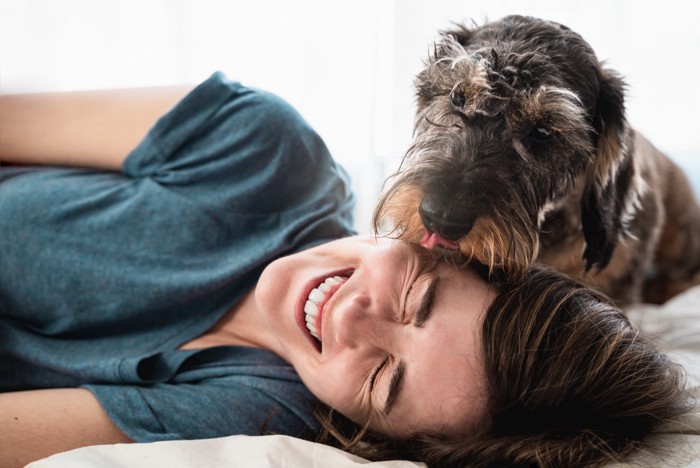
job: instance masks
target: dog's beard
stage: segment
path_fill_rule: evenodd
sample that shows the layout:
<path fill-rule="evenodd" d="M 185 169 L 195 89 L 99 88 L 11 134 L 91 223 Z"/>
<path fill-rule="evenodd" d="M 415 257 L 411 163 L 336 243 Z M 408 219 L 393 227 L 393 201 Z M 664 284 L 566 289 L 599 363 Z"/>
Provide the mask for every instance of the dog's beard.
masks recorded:
<path fill-rule="evenodd" d="M 459 246 L 459 261 L 463 263 L 477 262 L 488 267 L 489 271 L 501 270 L 506 272 L 506 276 L 513 279 L 524 277 L 530 264 L 537 256 L 539 248 L 539 233 L 524 211 L 505 213 L 501 210 L 490 210 L 490 214 L 478 216 L 469 234 L 453 241 Z M 419 245 L 427 232 L 420 215 L 418 208 L 424 196 L 424 191 L 413 183 L 406 183 L 406 179 L 411 179 L 410 171 L 405 171 L 397 175 L 398 179 L 381 197 L 374 214 L 373 223 L 377 233 L 404 240 Z M 454 261 L 458 258 L 454 252 L 445 252 Z"/>

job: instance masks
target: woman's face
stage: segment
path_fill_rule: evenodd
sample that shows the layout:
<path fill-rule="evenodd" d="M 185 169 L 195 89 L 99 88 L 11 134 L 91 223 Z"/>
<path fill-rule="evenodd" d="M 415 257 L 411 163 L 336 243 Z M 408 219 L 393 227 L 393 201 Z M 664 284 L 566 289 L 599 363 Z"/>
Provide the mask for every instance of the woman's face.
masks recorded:
<path fill-rule="evenodd" d="M 483 314 L 496 293 L 472 271 L 441 263 L 431 268 L 425 258 L 403 242 L 352 237 L 325 244 L 273 262 L 264 272 L 256 288 L 255 299 L 276 341 L 272 349 L 292 364 L 306 385 L 319 399 L 359 424 L 369 423 L 370 428 L 397 437 L 420 431 L 447 433 L 475 422 L 483 415 L 485 404 L 480 346 L 480 332 Z"/>

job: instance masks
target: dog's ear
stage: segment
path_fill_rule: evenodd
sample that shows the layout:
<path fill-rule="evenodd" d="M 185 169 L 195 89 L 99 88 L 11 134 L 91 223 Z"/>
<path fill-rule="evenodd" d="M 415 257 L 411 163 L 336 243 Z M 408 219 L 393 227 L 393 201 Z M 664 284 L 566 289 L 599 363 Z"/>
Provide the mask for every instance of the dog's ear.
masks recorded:
<path fill-rule="evenodd" d="M 599 88 L 598 97 L 593 117 L 593 125 L 596 135 L 596 146 L 597 152 L 594 164 L 594 174 L 597 179 L 604 184 L 608 178 L 613 176 L 616 168 L 621 162 L 623 144 L 626 131 L 625 107 L 624 102 L 625 84 L 621 77 L 611 70 L 601 69 L 598 76 L 599 82 Z"/>
<path fill-rule="evenodd" d="M 585 267 L 587 272 L 594 266 L 600 271 L 609 263 L 623 229 L 622 220 L 624 201 L 632 180 L 634 170 L 625 141 L 627 130 L 624 105 L 624 81 L 612 71 L 601 69 L 599 76 L 600 88 L 592 121 L 595 132 L 595 159 L 589 172 L 582 200 L 582 224 L 586 245 L 584 252 Z"/>

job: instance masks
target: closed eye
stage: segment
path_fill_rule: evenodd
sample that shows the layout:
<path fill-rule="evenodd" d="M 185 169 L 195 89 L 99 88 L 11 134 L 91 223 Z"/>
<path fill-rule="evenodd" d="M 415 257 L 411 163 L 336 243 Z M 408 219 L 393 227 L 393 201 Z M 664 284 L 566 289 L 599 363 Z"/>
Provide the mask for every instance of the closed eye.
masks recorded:
<path fill-rule="evenodd" d="M 439 280 L 439 276 L 433 276 L 430 280 L 422 295 L 420 304 L 413 314 L 413 317 L 407 322 L 406 314 L 407 316 L 406 308 L 417 281 L 412 284 L 406 296 L 401 316 L 401 322 L 405 324 L 411 322 L 417 327 L 421 327 L 429 316 L 432 309 Z"/>
<path fill-rule="evenodd" d="M 391 374 L 389 381 L 387 395 L 384 403 L 381 407 L 381 410 L 387 417 L 395 403 L 402 385 L 404 379 L 406 363 L 402 360 L 399 360 Z M 387 357 L 373 372 L 370 382 L 370 398 L 373 394 L 376 380 L 381 370 L 387 366 L 391 358 Z"/>
<path fill-rule="evenodd" d="M 422 327 L 431 314 L 435 300 L 436 292 L 439 281 L 439 276 L 434 276 L 431 279 L 425 291 L 422 296 L 420 306 L 411 319 L 411 323 L 416 327 Z M 392 372 L 388 387 L 387 395 L 382 409 L 383 415 L 388 415 L 395 403 L 401 390 L 404 377 L 406 373 L 406 364 L 404 360 L 399 359 Z M 388 358 L 373 372 L 370 383 L 370 395 L 372 395 L 379 372 L 388 364 L 390 358 Z M 413 287 L 414 282 L 409 289 L 408 297 Z M 404 321 L 405 319 L 405 305 L 404 307 Z"/>
<path fill-rule="evenodd" d="M 389 361 L 389 357 L 387 356 L 381 364 L 374 369 L 370 377 L 369 388 L 370 396 L 374 391 L 375 383 L 378 375 L 379 373 L 382 369 Z"/>
<path fill-rule="evenodd" d="M 403 305 L 400 318 L 400 322 L 406 324 L 406 316 L 408 304 L 409 299 L 416 283 L 416 281 L 414 281 L 409 288 L 404 298 Z"/>

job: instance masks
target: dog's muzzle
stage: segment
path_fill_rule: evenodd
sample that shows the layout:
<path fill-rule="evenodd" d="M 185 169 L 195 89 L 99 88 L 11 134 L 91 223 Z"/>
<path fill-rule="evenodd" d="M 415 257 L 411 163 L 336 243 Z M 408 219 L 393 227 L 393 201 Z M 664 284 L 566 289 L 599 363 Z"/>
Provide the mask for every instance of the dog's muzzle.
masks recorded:
<path fill-rule="evenodd" d="M 419 207 L 419 213 L 424 226 L 429 232 L 433 232 L 451 241 L 455 241 L 467 235 L 472 228 L 476 220 L 476 216 L 472 214 L 454 211 L 450 209 L 450 204 L 444 204 L 439 202 L 427 194 L 422 200 Z"/>

